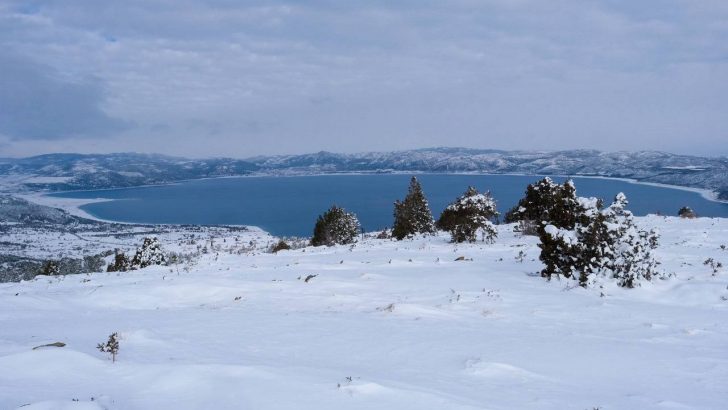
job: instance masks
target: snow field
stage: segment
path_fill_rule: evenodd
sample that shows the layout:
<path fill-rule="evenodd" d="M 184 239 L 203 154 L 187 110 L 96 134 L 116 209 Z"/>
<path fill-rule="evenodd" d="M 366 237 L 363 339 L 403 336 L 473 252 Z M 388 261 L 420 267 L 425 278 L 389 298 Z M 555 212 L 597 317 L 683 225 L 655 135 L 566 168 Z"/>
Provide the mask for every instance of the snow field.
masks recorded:
<path fill-rule="evenodd" d="M 355 245 L 242 255 L 224 253 L 204 255 L 190 270 L 157 266 L 131 272 L 76 275 L 0 285 L 0 408 L 47 409 L 561 409 L 725 409 L 728 392 L 728 271 L 714 272 L 702 262 L 709 257 L 728 263 L 728 219 L 635 218 L 642 228 L 657 227 L 662 235 L 657 255 L 674 278 L 645 284 L 637 289 L 621 289 L 607 282 L 603 289 L 583 289 L 568 281 L 546 281 L 535 274 L 541 269 L 535 237 L 517 237 L 501 224 L 496 244 L 450 244 L 448 235 L 399 242 L 369 239 Z M 122 335 L 116 364 L 95 348 L 117 330 Z M 31 348 L 58 341 L 66 343 L 66 347 Z M 526 254 L 521 263 L 515 259 L 521 250 Z"/>

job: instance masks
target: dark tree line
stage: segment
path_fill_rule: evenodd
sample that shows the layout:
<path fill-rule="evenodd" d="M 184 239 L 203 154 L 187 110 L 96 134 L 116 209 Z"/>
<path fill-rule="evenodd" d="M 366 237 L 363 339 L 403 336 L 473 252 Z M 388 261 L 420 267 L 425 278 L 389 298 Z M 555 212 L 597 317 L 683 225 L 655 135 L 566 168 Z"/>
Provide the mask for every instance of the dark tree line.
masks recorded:
<path fill-rule="evenodd" d="M 401 240 L 419 235 L 428 235 L 436 233 L 437 229 L 450 232 L 453 242 L 475 242 L 479 233 L 483 240 L 491 242 L 497 237 L 497 231 L 493 223 L 498 216 L 495 201 L 488 192 L 481 194 L 475 188 L 471 187 L 444 210 L 436 223 L 432 215 L 429 204 L 420 184 L 416 177 L 412 177 L 405 198 L 394 202 L 393 222 L 391 234 L 394 239 Z M 361 229 L 356 215 L 336 206 L 334 206 L 318 217 L 311 242 L 313 246 L 343 244 L 348 244 L 354 242 Z"/>

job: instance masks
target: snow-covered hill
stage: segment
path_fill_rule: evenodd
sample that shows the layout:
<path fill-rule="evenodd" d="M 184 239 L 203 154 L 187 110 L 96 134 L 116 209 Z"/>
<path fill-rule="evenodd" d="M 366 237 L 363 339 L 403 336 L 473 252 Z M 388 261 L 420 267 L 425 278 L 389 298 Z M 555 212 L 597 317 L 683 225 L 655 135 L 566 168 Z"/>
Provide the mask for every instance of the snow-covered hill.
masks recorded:
<path fill-rule="evenodd" d="M 509 225 L 500 225 L 496 244 L 453 245 L 443 236 L 399 242 L 369 238 L 352 246 L 307 248 L 270 254 L 254 250 L 235 253 L 230 246 L 205 254 L 192 266 L 157 266 L 131 272 L 71 275 L 0 285 L 0 409 L 300 409 L 725 409 L 728 377 L 728 271 L 703 265 L 707 258 L 728 263 L 728 219 L 687 219 L 652 217 L 636 218 L 643 227 L 657 227 L 663 234 L 657 253 L 665 270 L 677 276 L 627 290 L 608 284 L 602 289 L 581 289 L 571 282 L 547 281 L 534 274 L 541 269 L 535 238 L 514 236 Z M 95 348 L 115 331 L 122 337 L 116 363 Z M 55 342 L 65 343 L 65 347 L 32 347 Z"/>
<path fill-rule="evenodd" d="M 132 252 L 140 245 L 145 237 L 157 237 L 179 256 L 192 260 L 194 255 L 213 250 L 228 252 L 261 251 L 271 246 L 273 239 L 269 234 L 253 227 L 231 226 L 169 225 L 152 225 L 109 223 L 74 216 L 63 210 L 32 203 L 20 198 L 0 195 L 0 282 L 15 281 L 32 278 L 39 273 L 45 263 L 51 260 L 57 262 L 61 273 L 97 272 L 104 269 L 113 258 L 115 251 Z"/>
<path fill-rule="evenodd" d="M 19 159 L 0 159 L 0 189 L 4 184 L 6 191 L 14 192 L 20 188 L 33 189 L 69 190 L 74 189 L 95 189 L 160 184 L 190 179 L 239 175 L 246 175 L 258 169 L 256 165 L 242 160 L 222 159 L 197 160 L 159 155 L 151 155 L 127 153 L 86 155 L 78 154 L 51 154 Z"/>
<path fill-rule="evenodd" d="M 245 160 L 223 158 L 196 160 L 155 155 L 125 154 L 90 155 L 68 154 L 54 154 L 22 159 L 0 159 L 0 185 L 13 186 L 12 190 L 24 189 L 87 189 L 132 186 L 163 183 L 196 178 L 258 174 L 306 174 L 336 172 L 385 172 L 400 171 L 510 173 L 549 175 L 589 175 L 631 178 L 641 181 L 676 185 L 706 189 L 716 192 L 719 197 L 728 200 L 728 159 L 678 155 L 653 151 L 631 152 L 603 152 L 588 150 L 576 150 L 551 152 L 535 151 L 506 151 L 457 148 L 433 148 L 417 150 L 352 154 L 341 154 L 322 152 L 312 154 L 256 157 Z"/>
<path fill-rule="evenodd" d="M 321 152 L 316 154 L 254 158 L 249 160 L 263 169 L 285 170 L 289 172 L 323 172 L 378 171 L 386 170 L 403 171 L 510 173 L 550 175 L 580 175 L 630 178 L 641 181 L 701 188 L 715 191 L 720 198 L 728 199 L 728 158 L 710 158 L 671 154 L 654 151 L 628 152 L 604 152 L 589 150 L 574 150 L 550 152 L 544 151 L 506 151 L 457 148 L 434 148 L 383 153 L 339 154 Z"/>

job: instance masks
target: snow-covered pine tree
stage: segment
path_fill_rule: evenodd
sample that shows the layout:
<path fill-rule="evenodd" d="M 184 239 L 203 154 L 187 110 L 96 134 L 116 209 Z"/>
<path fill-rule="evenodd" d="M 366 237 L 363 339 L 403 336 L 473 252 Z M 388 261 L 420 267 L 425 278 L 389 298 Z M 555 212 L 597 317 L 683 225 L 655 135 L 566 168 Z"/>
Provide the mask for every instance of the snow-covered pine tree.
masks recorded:
<path fill-rule="evenodd" d="M 551 220 L 549 212 L 555 202 L 554 197 L 560 188 L 559 184 L 554 183 L 548 176 L 543 179 L 528 185 L 524 197 L 511 209 L 505 214 L 504 218 L 506 223 L 511 223 L 523 220 L 536 221 L 547 220 Z"/>
<path fill-rule="evenodd" d="M 550 217 L 550 221 L 557 226 L 567 229 L 573 229 L 583 212 L 576 195 L 576 189 L 573 180 L 569 179 L 562 185 L 556 184 L 551 198 L 554 203 L 545 205 L 550 209 L 548 213 Z"/>
<path fill-rule="evenodd" d="M 347 212 L 342 208 L 333 205 L 331 208 L 318 217 L 311 242 L 312 246 L 323 246 L 321 245 L 331 246 L 337 244 L 346 244 L 353 243 L 361 230 L 360 224 L 355 214 Z"/>
<path fill-rule="evenodd" d="M 626 287 L 636 287 L 641 280 L 650 280 L 658 273 L 656 268 L 660 264 L 652 256 L 651 251 L 657 247 L 658 235 L 656 231 L 646 231 L 637 229 L 631 212 L 626 210 L 627 200 L 625 194 L 619 193 L 608 208 L 601 210 L 598 201 L 594 199 L 579 198 L 580 214 L 573 229 L 560 228 L 552 224 L 545 224 L 543 229 L 539 232 L 541 253 L 540 258 L 545 265 L 541 275 L 550 279 L 553 274 L 562 275 L 567 278 L 578 278 L 580 285 L 585 287 L 598 275 L 616 279 L 619 286 Z"/>
<path fill-rule="evenodd" d="M 578 239 L 573 231 L 561 228 L 551 224 L 545 224 L 539 231 L 540 244 L 538 245 L 541 250 L 539 258 L 545 266 L 540 275 L 550 280 L 553 275 L 561 275 L 567 278 L 573 278 L 578 272 L 577 263 L 580 250 Z"/>
<path fill-rule="evenodd" d="M 507 212 L 504 218 L 506 223 L 521 222 L 527 225 L 535 225 L 537 230 L 544 227 L 543 220 L 557 227 L 567 229 L 573 229 L 576 223 L 580 213 L 579 205 L 573 180 L 568 180 L 563 184 L 556 184 L 550 177 L 546 177 L 541 180 L 528 185 L 524 198 L 520 199 L 518 204 Z"/>
<path fill-rule="evenodd" d="M 646 231 L 638 229 L 635 225 L 633 215 L 626 207 L 628 203 L 627 198 L 622 192 L 615 196 L 614 202 L 603 212 L 608 227 L 613 255 L 605 264 L 612 277 L 616 279 L 619 286 L 632 288 L 638 285 L 640 281 L 645 280 L 650 281 L 654 276 L 659 274 L 657 270 L 658 263 L 653 256 L 651 251 L 657 247 L 659 235 L 655 230 Z"/>
<path fill-rule="evenodd" d="M 609 260 L 613 259 L 613 240 L 610 235 L 606 221 L 605 215 L 601 210 L 601 200 L 594 198 L 578 198 L 579 202 L 578 215 L 574 229 L 575 235 L 578 240 L 578 244 L 572 251 L 574 273 L 578 273 L 578 279 L 581 286 L 586 287 L 592 274 L 602 271 Z"/>
<path fill-rule="evenodd" d="M 133 269 L 139 269 L 154 265 L 162 265 L 166 263 L 166 259 L 161 247 L 159 240 L 155 237 L 145 237 L 141 247 L 137 249 L 135 254 L 131 261 L 130 268 Z"/>
<path fill-rule="evenodd" d="M 437 228 L 450 232 L 453 242 L 475 242 L 479 232 L 483 240 L 492 243 L 497 236 L 497 230 L 495 226 L 491 221 L 499 215 L 496 209 L 496 203 L 489 192 L 482 194 L 477 191 L 474 187 L 468 187 L 466 192 L 445 208 L 437 222 Z"/>
<path fill-rule="evenodd" d="M 403 201 L 396 201 L 394 205 L 394 221 L 392 231 L 392 235 L 398 240 L 413 236 L 417 234 L 429 234 L 435 232 L 434 220 L 431 213 L 428 202 L 423 192 L 419 182 L 414 175 L 411 179 L 407 195 Z"/>

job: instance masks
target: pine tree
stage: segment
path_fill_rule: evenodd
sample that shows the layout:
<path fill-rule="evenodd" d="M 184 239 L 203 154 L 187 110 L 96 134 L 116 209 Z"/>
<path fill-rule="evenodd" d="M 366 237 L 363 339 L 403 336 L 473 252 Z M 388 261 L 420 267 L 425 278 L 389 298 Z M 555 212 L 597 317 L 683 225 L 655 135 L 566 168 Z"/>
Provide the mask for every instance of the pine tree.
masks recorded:
<path fill-rule="evenodd" d="M 632 288 L 638 285 L 641 280 L 651 280 L 654 276 L 658 275 L 657 268 L 659 264 L 653 257 L 651 251 L 657 247 L 659 234 L 653 230 L 648 231 L 640 230 L 636 227 L 632 213 L 626 209 L 628 202 L 626 197 L 623 193 L 619 193 L 610 207 L 604 212 L 611 239 L 611 245 L 613 249 L 613 256 L 606 265 L 613 278 L 617 279 L 619 286 Z"/>
<path fill-rule="evenodd" d="M 554 192 L 560 187 L 547 176 L 541 180 L 528 185 L 523 199 L 519 200 L 518 204 L 506 213 L 505 218 L 505 223 L 511 223 L 523 220 L 537 221 L 550 220 L 549 211 L 553 203 Z"/>
<path fill-rule="evenodd" d="M 578 261 L 577 256 L 580 252 L 577 240 L 572 231 L 567 230 L 550 224 L 545 224 L 539 231 L 540 244 L 538 245 L 541 250 L 539 258 L 545 266 L 541 272 L 541 276 L 551 279 L 552 275 L 561 275 L 567 278 L 573 278 L 578 272 L 576 262 Z"/>
<path fill-rule="evenodd" d="M 161 247 L 159 240 L 155 237 L 145 237 L 141 247 L 137 249 L 135 254 L 131 261 L 130 269 L 139 269 L 154 265 L 162 265 L 166 263 L 166 259 Z"/>
<path fill-rule="evenodd" d="M 657 247 L 658 235 L 656 231 L 646 231 L 637 229 L 631 212 L 625 208 L 628 203 L 625 194 L 619 193 L 609 207 L 601 211 L 599 202 L 593 199 L 580 198 L 579 204 L 580 208 L 574 229 L 560 228 L 552 224 L 546 224 L 539 233 L 541 253 L 540 258 L 546 267 L 542 270 L 542 276 L 549 278 L 554 274 L 579 280 L 580 285 L 586 287 L 590 281 L 598 276 L 614 278 L 621 287 L 636 287 L 641 280 L 650 280 L 658 274 L 657 267 L 659 263 L 653 257 L 650 251 Z"/>
<path fill-rule="evenodd" d="M 492 242 L 497 236 L 497 230 L 491 221 L 499 215 L 496 209 L 496 205 L 495 201 L 488 192 L 481 194 L 473 187 L 468 187 L 467 191 L 452 203 L 445 208 L 437 222 L 437 228 L 443 230 L 450 232 L 453 242 L 475 242 L 478 233 L 480 232 L 484 241 Z"/>
<path fill-rule="evenodd" d="M 597 211 L 585 214 L 584 218 L 575 226 L 576 235 L 579 240 L 579 245 L 574 254 L 574 268 L 579 274 L 579 281 L 581 286 L 586 287 L 590 276 L 596 273 L 603 271 L 607 266 L 610 260 L 614 257 L 613 246 L 614 241 L 609 231 L 604 213 Z"/>
<path fill-rule="evenodd" d="M 573 229 L 579 214 L 579 204 L 573 180 L 567 180 L 563 185 L 555 183 L 548 176 L 528 186 L 524 197 L 519 201 L 517 205 L 507 212 L 504 219 L 507 224 L 520 221 L 533 221 L 540 225 L 543 220 L 551 224 L 560 228 Z"/>
<path fill-rule="evenodd" d="M 550 213 L 550 220 L 558 226 L 567 229 L 573 229 L 582 211 L 576 195 L 576 189 L 572 180 L 568 180 L 562 185 L 557 185 L 553 197 L 553 204 Z"/>
<path fill-rule="evenodd" d="M 355 214 L 346 212 L 344 209 L 333 205 L 331 208 L 318 217 L 311 242 L 312 246 L 323 246 L 321 245 L 331 246 L 337 244 L 346 244 L 353 243 L 361 230 L 360 224 Z"/>
<path fill-rule="evenodd" d="M 423 192 L 420 184 L 416 177 L 412 177 L 410 183 L 407 195 L 403 201 L 396 201 L 394 205 L 394 221 L 392 231 L 392 235 L 398 240 L 413 236 L 417 234 L 430 234 L 435 232 L 434 221 L 426 198 Z"/>

